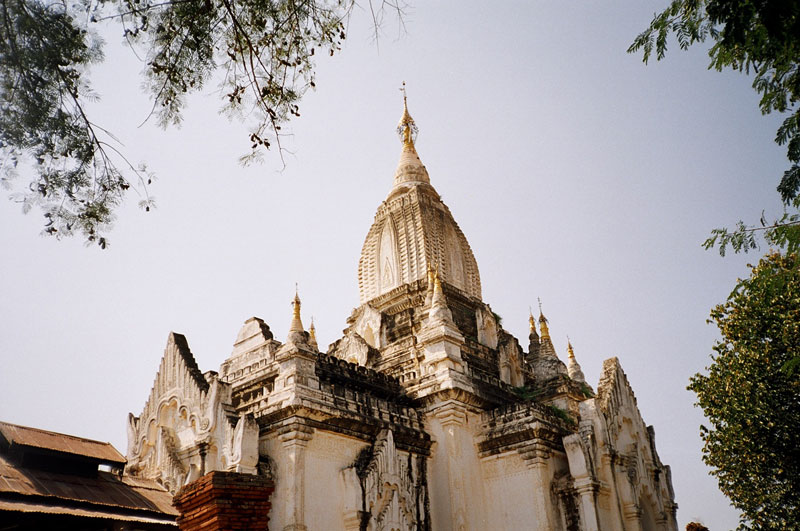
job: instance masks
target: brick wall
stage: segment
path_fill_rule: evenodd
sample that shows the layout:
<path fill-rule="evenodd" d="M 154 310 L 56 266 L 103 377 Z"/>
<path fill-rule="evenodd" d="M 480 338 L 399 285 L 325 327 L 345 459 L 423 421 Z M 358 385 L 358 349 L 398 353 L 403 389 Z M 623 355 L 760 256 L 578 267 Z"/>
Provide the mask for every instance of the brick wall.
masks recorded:
<path fill-rule="evenodd" d="M 230 472 L 213 471 L 181 489 L 174 497 L 173 503 L 180 513 L 177 522 L 181 531 L 262 530 L 267 530 L 271 504 L 269 500 L 274 488 L 272 481 L 260 476 Z"/>

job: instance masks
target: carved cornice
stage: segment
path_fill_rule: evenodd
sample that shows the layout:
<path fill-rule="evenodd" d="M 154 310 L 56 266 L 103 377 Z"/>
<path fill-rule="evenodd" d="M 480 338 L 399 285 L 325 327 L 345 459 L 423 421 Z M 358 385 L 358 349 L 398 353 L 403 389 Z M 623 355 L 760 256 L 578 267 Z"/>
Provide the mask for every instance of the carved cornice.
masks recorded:
<path fill-rule="evenodd" d="M 547 460 L 559 449 L 553 447 L 548 441 L 540 439 L 527 442 L 516 448 L 517 451 L 522 458 L 528 468 L 536 468 L 546 465 Z"/>
<path fill-rule="evenodd" d="M 429 409 L 429 413 L 433 415 L 440 422 L 443 427 L 447 427 L 453 425 L 464 425 L 467 420 L 467 408 L 461 403 L 451 399 L 437 405 Z"/>
<path fill-rule="evenodd" d="M 315 431 L 313 427 L 311 426 L 301 418 L 294 418 L 292 422 L 283 424 L 277 431 L 277 435 L 279 439 L 284 446 L 306 446 L 312 438 Z"/>
<path fill-rule="evenodd" d="M 563 420 L 550 413 L 546 407 L 533 403 L 518 403 L 482 413 L 482 423 L 478 447 L 482 457 L 512 450 L 519 450 L 524 459 L 534 459 L 538 462 L 555 452 L 561 454 L 565 452 L 562 439 L 565 435 L 575 432 L 573 428 Z"/>
<path fill-rule="evenodd" d="M 411 405 L 411 399 L 406 395 L 404 387 L 400 383 L 398 379 L 377 371 L 331 356 L 320 354 L 315 365 L 315 372 L 319 379 L 334 384 L 346 386 L 352 390 L 370 393 L 374 396 L 403 405 Z"/>
<path fill-rule="evenodd" d="M 300 423 L 308 429 L 325 431 L 359 439 L 365 442 L 372 443 L 380 431 L 386 429 L 391 429 L 394 435 L 395 443 L 399 449 L 428 457 L 433 443 L 429 434 L 425 432 L 421 424 L 415 429 L 386 420 L 378 420 L 374 419 L 370 421 L 336 417 L 331 417 L 324 419 L 312 418 L 309 411 L 300 407 L 288 407 L 280 410 L 281 417 L 273 416 L 267 424 L 266 417 L 259 419 L 261 437 L 273 437 L 283 432 L 291 432 L 295 423 Z"/>

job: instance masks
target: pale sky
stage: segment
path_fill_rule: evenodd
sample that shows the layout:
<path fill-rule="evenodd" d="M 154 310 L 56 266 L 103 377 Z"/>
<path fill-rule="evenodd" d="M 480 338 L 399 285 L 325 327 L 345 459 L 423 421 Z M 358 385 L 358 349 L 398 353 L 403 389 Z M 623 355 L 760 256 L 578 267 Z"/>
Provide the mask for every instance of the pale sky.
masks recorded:
<path fill-rule="evenodd" d="M 109 33 L 106 64 L 94 69 L 94 88 L 103 98 L 90 108 L 95 120 L 115 133 L 131 160 L 146 161 L 159 178 L 151 188 L 159 207 L 149 214 L 137 209 L 134 195 L 121 210 L 107 250 L 85 246 L 80 238 L 60 242 L 40 236 L 42 217 L 35 211 L 25 217 L 16 203 L 0 201 L 0 419 L 111 442 L 125 454 L 127 412 L 141 413 L 171 330 L 185 334 L 202 371 L 217 370 L 230 353 L 239 328 L 249 316 L 263 317 L 279 340 L 286 338 L 295 283 L 299 283 L 305 326 L 314 315 L 321 348 L 339 338 L 352 308 L 358 305 L 357 260 L 376 209 L 389 192 L 401 147 L 394 130 L 402 112 L 401 81 L 408 84 L 409 109 L 420 129 L 417 148 L 430 176 L 470 243 L 480 268 L 484 298 L 503 319 L 503 325 L 527 346 L 527 310 L 541 297 L 558 353 L 565 359 L 567 334 L 589 382 L 596 387 L 603 359 L 617 355 L 634 389 L 645 423 L 654 425 L 660 460 L 671 466 L 680 526 L 698 519 L 714 530 L 735 528 L 737 517 L 701 460 L 700 424 L 705 420 L 686 387 L 689 376 L 707 366 L 717 328 L 705 322 L 712 307 L 723 300 L 758 255 L 722 257 L 699 246 L 712 229 L 779 209 L 775 186 L 787 163 L 784 150 L 772 143 L 779 117 L 761 117 L 750 81 L 743 74 L 708 72 L 706 51 L 671 49 L 666 61 L 646 65 L 625 50 L 664 2 L 419 2 L 408 12 L 401 35 L 390 18 L 377 45 L 371 40 L 369 12 L 355 12 L 342 53 L 318 60 L 317 89 L 301 102 L 301 118 L 291 123 L 285 170 L 274 153 L 263 164 L 242 168 L 236 160 L 249 149 L 247 129 L 220 116 L 221 98 L 212 85 L 192 99 L 182 128 L 160 131 L 153 122 L 138 127 L 151 108 L 140 87 L 141 62 L 119 46 L 119 33 Z"/>

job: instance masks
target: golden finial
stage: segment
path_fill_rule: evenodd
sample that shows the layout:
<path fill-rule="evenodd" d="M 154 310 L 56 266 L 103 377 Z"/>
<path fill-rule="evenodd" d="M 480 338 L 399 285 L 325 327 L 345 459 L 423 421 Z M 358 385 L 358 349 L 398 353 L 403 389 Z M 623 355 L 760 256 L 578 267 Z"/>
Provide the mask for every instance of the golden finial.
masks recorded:
<path fill-rule="evenodd" d="M 434 291 L 442 292 L 442 287 L 438 271 L 438 268 L 434 273 Z"/>
<path fill-rule="evenodd" d="M 404 80 L 400 89 L 403 94 L 404 104 L 404 109 L 403 114 L 397 128 L 397 132 L 404 146 L 413 147 L 418 132 L 418 128 L 408 111 L 407 104 L 407 96 L 405 82 Z"/>
<path fill-rule="evenodd" d="M 547 318 L 543 315 L 541 299 L 537 298 L 538 299 L 540 312 L 539 321 L 541 332 L 541 336 L 542 340 L 550 339 L 549 333 L 549 329 L 547 324 L 548 322 Z"/>
<path fill-rule="evenodd" d="M 530 306 L 529 309 L 529 325 L 530 331 L 535 333 L 536 331 L 535 323 L 535 319 L 533 315 L 532 314 L 532 310 Z"/>
<path fill-rule="evenodd" d="M 575 359 L 573 347 L 572 348 L 571 342 L 569 338 L 569 336 L 567 336 L 568 342 L 568 346 L 567 351 L 568 349 L 568 354 L 569 358 L 574 360 Z"/>
<path fill-rule="evenodd" d="M 301 303 L 298 292 L 297 283 L 296 285 L 296 293 L 292 303 L 293 305 L 293 315 L 292 322 L 290 328 L 290 332 L 303 332 L 303 327 L 300 315 Z"/>
<path fill-rule="evenodd" d="M 546 340 L 550 339 L 549 332 L 549 330 L 546 319 L 544 320 L 540 319 L 540 323 L 541 335 L 542 340 Z"/>
<path fill-rule="evenodd" d="M 446 304 L 441 282 L 439 275 L 438 269 L 436 269 L 434 273 L 434 284 L 432 296 L 430 301 L 432 306 L 442 305 Z"/>

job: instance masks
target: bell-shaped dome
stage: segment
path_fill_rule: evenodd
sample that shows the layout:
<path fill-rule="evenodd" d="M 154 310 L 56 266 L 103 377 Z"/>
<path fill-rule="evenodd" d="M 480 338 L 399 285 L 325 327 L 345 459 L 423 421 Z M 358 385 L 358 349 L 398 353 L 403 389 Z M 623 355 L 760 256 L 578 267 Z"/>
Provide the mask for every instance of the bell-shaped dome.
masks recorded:
<path fill-rule="evenodd" d="M 437 271 L 441 280 L 474 298 L 481 299 L 481 286 L 477 264 L 468 242 L 448 209 L 430 183 L 429 176 L 416 151 L 414 143 L 418 129 L 404 104 L 404 112 L 398 128 L 403 146 L 392 189 L 388 197 L 379 207 L 364 244 L 359 262 L 359 279 L 360 303 L 363 304 L 404 284 L 427 278 L 428 269 Z"/>

